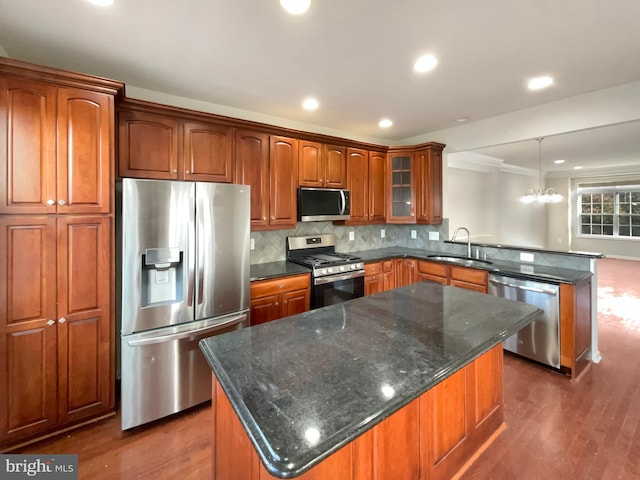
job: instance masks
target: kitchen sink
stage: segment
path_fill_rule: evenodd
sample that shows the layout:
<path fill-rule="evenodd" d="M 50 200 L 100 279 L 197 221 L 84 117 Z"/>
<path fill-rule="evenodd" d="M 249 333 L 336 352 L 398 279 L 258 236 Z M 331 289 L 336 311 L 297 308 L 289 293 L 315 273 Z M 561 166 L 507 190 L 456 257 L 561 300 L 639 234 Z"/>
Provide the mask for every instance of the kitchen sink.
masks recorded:
<path fill-rule="evenodd" d="M 449 256 L 437 255 L 427 256 L 431 260 L 455 264 L 468 267 L 481 268 L 485 268 L 493 263 L 493 262 L 487 260 L 475 259 L 465 257 Z"/>

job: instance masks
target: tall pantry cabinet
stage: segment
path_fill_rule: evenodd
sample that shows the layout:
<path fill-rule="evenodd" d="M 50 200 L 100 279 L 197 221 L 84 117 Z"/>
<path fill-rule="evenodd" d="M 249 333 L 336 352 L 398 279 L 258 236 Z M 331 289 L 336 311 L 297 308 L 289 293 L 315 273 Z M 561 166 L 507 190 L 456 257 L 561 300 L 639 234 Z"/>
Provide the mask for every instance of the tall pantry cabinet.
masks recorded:
<path fill-rule="evenodd" d="M 112 289 L 114 274 L 114 99 L 122 90 L 122 84 L 108 80 L 35 66 L 7 59 L 0 60 L 0 451 L 88 420 L 112 413 L 115 407 L 114 296 Z"/>

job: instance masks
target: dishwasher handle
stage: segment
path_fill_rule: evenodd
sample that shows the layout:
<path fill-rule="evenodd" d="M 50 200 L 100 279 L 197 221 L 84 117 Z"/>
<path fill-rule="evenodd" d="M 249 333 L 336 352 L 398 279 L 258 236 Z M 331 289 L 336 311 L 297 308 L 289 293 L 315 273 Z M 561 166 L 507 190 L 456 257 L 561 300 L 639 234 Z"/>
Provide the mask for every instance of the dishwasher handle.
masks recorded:
<path fill-rule="evenodd" d="M 247 316 L 248 315 L 244 314 L 229 319 L 223 322 L 219 323 L 199 329 L 176 333 L 151 337 L 126 341 L 127 344 L 132 347 L 144 346 L 153 344 L 160 343 L 188 338 L 196 336 L 201 336 L 209 333 L 213 333 L 221 329 L 238 324 L 246 320 Z"/>
<path fill-rule="evenodd" d="M 500 285 L 521 290 L 550 295 L 555 296 L 557 295 L 557 291 L 555 290 L 525 286 L 515 284 L 494 279 L 490 279 L 489 282 L 496 285 Z"/>

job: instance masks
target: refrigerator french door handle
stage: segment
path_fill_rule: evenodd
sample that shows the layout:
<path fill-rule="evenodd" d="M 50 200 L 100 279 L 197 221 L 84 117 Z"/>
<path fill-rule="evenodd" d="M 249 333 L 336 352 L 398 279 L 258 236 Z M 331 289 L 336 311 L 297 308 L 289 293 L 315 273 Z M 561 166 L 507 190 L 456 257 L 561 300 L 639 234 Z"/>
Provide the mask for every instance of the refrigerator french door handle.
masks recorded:
<path fill-rule="evenodd" d="M 205 243 L 204 234 L 204 226 L 203 207 L 202 203 L 198 202 L 196 225 L 197 239 L 196 252 L 198 260 L 197 263 L 197 298 L 196 302 L 199 306 L 203 302 L 204 276 L 204 247 Z"/>
<path fill-rule="evenodd" d="M 189 331 L 166 335 L 135 340 L 131 340 L 127 341 L 127 344 L 132 347 L 144 346 L 159 343 L 193 337 L 193 336 L 216 332 L 218 330 L 243 322 L 247 317 L 246 313 L 232 318 L 224 322 L 199 329 Z"/>

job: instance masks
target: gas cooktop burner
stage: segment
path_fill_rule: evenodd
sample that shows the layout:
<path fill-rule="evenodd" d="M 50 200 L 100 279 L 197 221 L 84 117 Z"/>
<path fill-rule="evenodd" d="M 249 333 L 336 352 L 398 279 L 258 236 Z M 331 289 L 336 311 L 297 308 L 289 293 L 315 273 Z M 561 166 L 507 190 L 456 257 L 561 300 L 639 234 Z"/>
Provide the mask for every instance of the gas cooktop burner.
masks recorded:
<path fill-rule="evenodd" d="M 329 235 L 308 236 L 300 237 L 287 237 L 287 260 L 312 268 L 313 276 L 316 277 L 354 272 L 363 272 L 364 268 L 364 263 L 361 258 L 353 255 L 340 253 L 335 252 L 335 235 L 327 234 Z"/>

